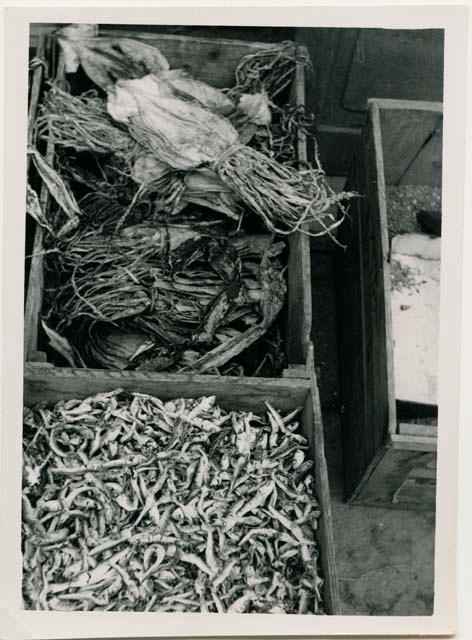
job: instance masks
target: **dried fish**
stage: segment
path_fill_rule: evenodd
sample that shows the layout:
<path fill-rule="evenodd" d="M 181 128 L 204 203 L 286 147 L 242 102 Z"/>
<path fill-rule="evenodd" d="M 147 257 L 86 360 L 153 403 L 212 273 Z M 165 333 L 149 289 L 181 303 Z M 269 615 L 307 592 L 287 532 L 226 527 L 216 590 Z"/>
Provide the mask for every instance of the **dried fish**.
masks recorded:
<path fill-rule="evenodd" d="M 323 613 L 323 581 L 319 574 L 316 529 L 320 510 L 309 478 L 297 483 L 295 477 L 307 463 L 293 464 L 308 445 L 293 426 L 294 411 L 284 418 L 269 402 L 266 416 L 220 408 L 214 396 L 163 401 L 146 394 L 117 391 L 59 403 L 52 407 L 41 406 L 24 412 L 24 473 L 22 502 L 23 570 L 23 593 L 26 608 L 43 610 L 172 611 L 247 613 Z"/>

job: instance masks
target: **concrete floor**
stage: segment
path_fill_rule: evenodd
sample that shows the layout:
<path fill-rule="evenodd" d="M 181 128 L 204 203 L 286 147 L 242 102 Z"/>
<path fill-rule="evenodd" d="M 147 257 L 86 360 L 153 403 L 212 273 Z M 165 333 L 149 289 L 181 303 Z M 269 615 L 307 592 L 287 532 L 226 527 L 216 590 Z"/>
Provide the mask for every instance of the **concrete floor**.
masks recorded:
<path fill-rule="evenodd" d="M 342 613 L 348 615 L 429 615 L 433 614 L 434 594 L 434 541 L 435 519 L 434 513 L 346 505 L 343 500 L 343 456 L 341 430 L 338 370 L 339 365 L 336 338 L 336 304 L 334 280 L 334 247 L 326 241 L 312 243 L 311 257 L 313 290 L 313 341 L 315 346 L 318 380 L 323 411 L 327 460 L 328 464 Z M 338 189 L 342 185 L 339 180 L 333 180 L 333 186 Z"/>

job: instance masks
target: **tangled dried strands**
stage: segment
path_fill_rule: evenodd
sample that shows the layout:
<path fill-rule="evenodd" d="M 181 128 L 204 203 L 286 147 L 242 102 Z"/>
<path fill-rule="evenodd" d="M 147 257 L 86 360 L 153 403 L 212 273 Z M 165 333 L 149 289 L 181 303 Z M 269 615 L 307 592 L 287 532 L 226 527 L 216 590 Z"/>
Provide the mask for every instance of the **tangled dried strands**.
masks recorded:
<path fill-rule="evenodd" d="M 287 165 L 283 165 L 248 147 L 239 146 L 232 148 L 217 161 L 216 166 L 220 178 L 231 188 L 235 190 L 250 210 L 260 216 L 270 231 L 282 235 L 288 235 L 299 230 L 311 235 L 321 235 L 330 234 L 339 223 L 326 221 L 326 215 L 331 206 L 336 205 L 342 207 L 342 202 L 356 196 L 354 192 L 335 193 L 329 186 L 321 169 L 310 169 L 303 171 L 298 171 Z M 324 229 L 320 232 L 314 233 L 302 228 L 305 224 L 315 222 L 320 223 Z"/>
<path fill-rule="evenodd" d="M 298 153 L 297 146 L 299 135 L 302 134 L 307 137 L 314 138 L 313 128 L 314 124 L 314 114 L 307 113 L 304 105 L 286 105 L 282 108 L 272 107 L 272 123 L 266 127 L 260 127 L 255 130 L 250 146 L 256 150 L 283 164 L 296 162 Z"/>
<path fill-rule="evenodd" d="M 295 76 L 297 65 L 300 64 L 307 68 L 311 67 L 311 62 L 302 49 L 292 42 L 287 41 L 276 46 L 243 56 L 236 69 L 235 74 L 236 86 L 227 90 L 227 96 L 236 101 L 243 93 L 257 93 L 265 91 L 272 101 L 281 93 L 290 86 Z"/>
<path fill-rule="evenodd" d="M 113 323 L 146 314 L 157 322 L 155 338 L 169 342 L 179 335 L 178 343 L 213 339 L 216 328 L 224 322 L 233 320 L 243 313 L 248 304 L 254 306 L 257 302 L 257 291 L 251 290 L 249 302 L 228 297 L 226 305 L 226 290 L 230 288 L 228 279 L 234 277 L 233 270 L 241 271 L 241 260 L 236 249 L 223 238 L 202 237 L 188 229 L 139 224 L 124 229 L 110 236 L 105 236 L 95 229 L 82 232 L 57 248 L 52 269 L 63 273 L 58 282 L 45 290 L 49 312 L 46 317 L 59 332 L 67 331 L 72 325 L 84 320 Z M 240 242 L 243 255 L 252 247 Z M 76 336 L 72 334 L 71 341 L 79 347 Z M 159 317 L 168 319 L 163 324 Z"/>
<path fill-rule="evenodd" d="M 152 292 L 138 279 L 138 275 L 127 269 L 112 268 L 100 271 L 95 280 L 90 280 L 90 274 L 80 277 L 74 272 L 63 286 L 53 291 L 49 306 L 49 315 L 57 317 L 57 329 L 59 333 L 78 320 L 88 318 L 92 321 L 114 322 L 124 318 L 137 315 L 147 310 L 152 304 Z"/>
<path fill-rule="evenodd" d="M 308 222 L 320 222 L 330 207 L 354 195 L 346 193 L 335 195 L 328 188 L 324 174 L 319 168 L 300 172 L 276 162 L 263 154 L 240 143 L 238 134 L 230 122 L 197 106 L 184 103 L 162 96 L 159 91 L 159 79 L 154 78 L 145 92 L 141 80 L 129 81 L 125 87 L 121 87 L 108 105 L 109 111 L 127 125 L 132 136 L 163 164 L 171 164 L 174 168 L 192 170 L 207 164 L 217 172 L 224 184 L 254 213 L 260 216 L 270 231 L 286 235 L 295 232 Z M 319 233 L 330 233 L 330 224 Z"/>
<path fill-rule="evenodd" d="M 113 154 L 127 159 L 136 155 L 136 143 L 127 132 L 113 121 L 107 112 L 105 103 L 94 91 L 78 96 L 74 96 L 54 85 L 46 96 L 36 123 L 37 134 L 41 137 L 49 139 L 57 145 L 72 148 L 78 151 L 91 151 L 97 153 Z"/>
<path fill-rule="evenodd" d="M 56 329 L 60 333 L 79 320 L 114 322 L 119 319 L 145 311 L 151 305 L 152 297 L 149 287 L 144 284 L 149 272 L 149 261 L 161 248 L 161 238 L 151 234 L 137 238 L 120 235 L 106 237 L 95 229 L 89 229 L 76 234 L 66 242 L 57 244 L 53 259 L 48 258 L 45 264 L 48 274 L 45 296 L 46 319 L 51 320 Z"/>
<path fill-rule="evenodd" d="M 59 146 L 74 149 L 79 152 L 90 152 L 98 154 L 113 154 L 115 161 L 125 163 L 121 171 L 129 184 L 139 184 L 139 188 L 134 187 L 134 194 L 129 201 L 122 218 L 118 222 L 118 227 L 122 226 L 131 209 L 139 204 L 140 199 L 147 198 L 148 194 L 153 194 L 153 206 L 155 213 L 165 217 L 177 213 L 184 205 L 183 197 L 186 190 L 186 177 L 184 172 L 169 170 L 154 178 L 143 181 L 135 170 L 135 161 L 146 155 L 143 147 L 131 137 L 126 129 L 115 123 L 107 111 L 105 102 L 93 92 L 75 97 L 55 86 L 48 93 L 36 125 L 38 136 L 49 139 Z M 108 179 L 101 182 L 92 176 L 88 176 L 87 180 L 91 177 L 95 191 L 107 193 L 111 190 L 107 185 Z M 85 182 L 78 169 L 72 170 L 72 177 L 78 181 Z M 121 183 L 126 182 L 122 177 Z"/>

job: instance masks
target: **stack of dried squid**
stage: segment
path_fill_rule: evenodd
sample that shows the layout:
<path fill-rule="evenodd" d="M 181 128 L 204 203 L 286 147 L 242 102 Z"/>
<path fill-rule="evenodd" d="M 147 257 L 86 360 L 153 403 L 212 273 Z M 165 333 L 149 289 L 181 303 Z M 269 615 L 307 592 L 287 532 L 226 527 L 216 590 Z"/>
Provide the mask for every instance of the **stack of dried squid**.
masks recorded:
<path fill-rule="evenodd" d="M 41 321 L 51 349 L 72 367 L 206 372 L 210 373 L 277 376 L 286 364 L 278 319 L 286 298 L 285 269 L 287 253 L 280 239 L 302 228 L 305 222 L 317 220 L 328 234 L 339 223 L 329 218 L 328 209 L 353 194 L 335 194 L 328 185 L 319 164 L 298 171 L 293 167 L 298 130 L 308 131 L 311 121 L 304 110 L 276 104 L 293 80 L 297 64 L 309 65 L 292 42 L 248 55 L 237 65 L 234 87 L 223 92 L 190 77 L 183 69 L 173 69 L 157 48 L 136 40 L 98 37 L 95 25 L 72 25 L 57 32 L 68 73 L 82 67 L 95 89 L 75 96 L 54 84 L 46 95 L 36 126 L 36 143 L 46 139 L 56 145 L 55 169 L 49 165 L 35 147 L 30 149 L 37 172 L 47 186 L 52 197 L 47 211 L 42 211 L 33 189 L 28 190 L 28 211 L 45 230 L 46 285 Z"/>
<path fill-rule="evenodd" d="M 63 611 L 149 611 L 281 613 L 324 613 L 322 579 L 319 573 L 318 549 L 315 536 L 320 511 L 314 494 L 310 460 L 306 460 L 307 440 L 298 433 L 295 410 L 283 418 L 268 402 L 266 416 L 240 411 L 225 411 L 215 403 L 215 397 L 162 402 L 158 398 L 140 393 L 126 394 L 118 390 L 78 400 L 61 401 L 52 408 L 25 409 L 23 449 L 23 593 L 26 608 Z"/>

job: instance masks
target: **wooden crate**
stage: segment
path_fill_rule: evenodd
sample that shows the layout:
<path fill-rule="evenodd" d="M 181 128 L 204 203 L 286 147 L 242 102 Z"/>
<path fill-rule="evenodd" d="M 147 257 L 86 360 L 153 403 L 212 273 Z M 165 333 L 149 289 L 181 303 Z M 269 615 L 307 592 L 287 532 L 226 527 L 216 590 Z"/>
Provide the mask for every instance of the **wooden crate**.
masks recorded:
<path fill-rule="evenodd" d="M 390 185 L 416 184 L 441 187 L 442 103 L 372 99 L 368 103 L 369 119 L 348 180 L 347 188 L 357 190 L 362 196 L 351 207 L 351 220 L 342 223 L 338 238 L 348 249 L 338 251 L 338 272 L 337 276 L 340 360 L 343 410 L 343 426 L 346 498 L 353 503 L 420 509 L 435 509 L 437 427 L 421 424 L 422 419 L 437 416 L 437 407 L 397 402 L 395 391 L 393 356 L 390 263 L 386 188 Z"/>
<path fill-rule="evenodd" d="M 34 125 L 37 114 L 39 104 L 43 93 L 47 68 L 47 59 L 50 55 L 50 49 L 51 39 L 46 36 L 41 35 L 30 42 L 29 53 L 29 61 L 30 67 L 29 76 L 28 99 L 27 142 L 28 146 L 33 143 L 33 137 Z M 28 282 L 31 265 L 31 257 L 35 241 L 36 226 L 32 218 L 27 217 L 26 221 L 25 246 L 25 281 Z M 27 173 L 30 174 L 31 156 L 27 155 Z"/>
<path fill-rule="evenodd" d="M 324 453 L 324 440 L 319 399 L 313 365 L 313 348 L 310 344 L 308 354 L 310 377 L 306 379 L 255 379 L 243 378 L 229 379 L 217 376 L 206 376 L 149 374 L 142 372 L 117 372 L 46 367 L 29 363 L 25 364 L 24 389 L 24 402 L 27 407 L 40 402 L 54 403 L 60 400 L 85 397 L 92 394 L 110 391 L 116 388 L 152 394 L 164 400 L 182 397 L 189 398 L 215 394 L 218 404 L 227 409 L 259 411 L 266 412 L 264 401 L 268 401 L 278 409 L 288 412 L 300 406 L 304 407 L 301 419 L 301 431 L 308 440 L 314 467 L 315 490 L 320 504 L 321 514 L 317 533 L 322 571 L 325 582 L 324 591 L 327 614 L 340 615 L 339 595 L 336 570 L 327 469 Z"/>
<path fill-rule="evenodd" d="M 264 49 L 271 45 L 263 43 L 218 39 L 199 38 L 141 32 L 114 31 L 109 29 L 100 29 L 100 35 L 127 37 L 141 40 L 157 47 L 169 61 L 173 69 L 187 65 L 194 77 L 220 88 L 231 86 L 234 82 L 234 73 L 238 63 L 246 54 Z M 309 238 L 303 233 L 294 233 L 289 238 L 288 284 L 285 343 L 289 367 L 282 375 L 304 377 L 308 376 L 306 365 L 307 350 L 310 339 L 312 321 L 311 316 L 311 283 Z M 25 360 L 31 362 L 46 362 L 46 354 L 38 349 L 38 335 L 41 330 L 39 322 L 42 302 L 43 282 L 43 262 L 41 253 L 43 245 L 43 230 L 36 227 L 33 257 L 28 285 L 25 315 L 24 348 Z M 298 64 L 291 89 L 291 101 L 299 105 L 305 104 L 305 75 L 303 64 Z M 298 141 L 298 157 L 301 162 L 307 161 L 306 138 L 300 133 Z M 49 144 L 45 155 L 50 163 L 54 162 L 54 144 Z M 48 207 L 48 192 L 44 187 L 40 200 L 43 208 Z M 59 59 L 57 71 L 58 77 L 63 75 L 63 63 Z M 299 46 L 301 53 L 304 48 Z"/>

